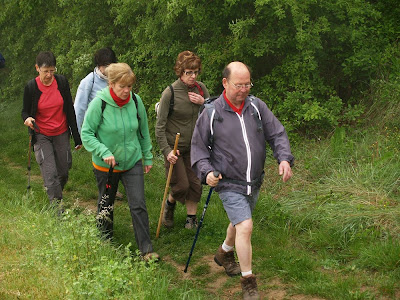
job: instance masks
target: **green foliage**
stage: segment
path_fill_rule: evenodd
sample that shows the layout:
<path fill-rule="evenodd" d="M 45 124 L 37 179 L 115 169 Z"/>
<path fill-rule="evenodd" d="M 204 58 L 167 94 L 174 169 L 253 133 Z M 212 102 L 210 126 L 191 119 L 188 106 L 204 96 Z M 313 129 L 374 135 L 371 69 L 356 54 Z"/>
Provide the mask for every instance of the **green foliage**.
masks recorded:
<path fill-rule="evenodd" d="M 65 274 L 66 289 L 67 299 L 93 299 L 120 298 L 129 295 L 136 299 L 150 298 L 151 287 L 160 283 L 165 287 L 166 283 L 156 274 L 154 262 L 147 264 L 140 260 L 139 253 L 133 254 L 129 251 L 130 244 L 126 245 L 124 249 L 119 250 L 110 248 L 108 244 L 101 240 L 92 214 L 88 215 L 83 214 L 75 215 L 73 211 L 67 211 L 63 218 L 63 226 L 54 226 L 60 232 L 53 232 L 49 242 L 49 246 L 44 252 L 40 250 L 37 254 L 40 259 L 47 262 L 58 270 L 60 274 Z"/>
<path fill-rule="evenodd" d="M 58 70 L 69 78 L 74 95 L 81 79 L 93 69 L 93 53 L 101 47 L 110 46 L 115 50 L 120 61 L 128 62 L 137 74 L 138 80 L 135 90 L 141 95 L 150 114 L 150 120 L 154 122 L 153 106 L 167 85 L 175 79 L 173 67 L 177 54 L 186 49 L 194 51 L 202 58 L 203 72 L 200 78 L 214 95 L 221 93 L 221 71 L 228 62 L 236 59 L 247 63 L 253 70 L 254 93 L 266 102 L 283 122 L 289 131 L 320 134 L 329 131 L 337 125 L 351 123 L 359 119 L 365 108 L 355 99 L 367 89 L 372 79 L 376 79 L 383 65 L 391 64 L 394 69 L 399 69 L 397 40 L 399 32 L 398 7 L 393 0 L 374 2 L 362 0 L 350 1 L 344 0 L 332 1 L 228 0 L 207 1 L 169 0 L 147 1 L 120 0 L 80 1 L 73 0 L 27 1 L 22 0 L 10 1 L 3 0 L 0 16 L 0 40 L 9 70 L 1 73 L 2 93 L 2 102 L 21 91 L 27 80 L 36 75 L 33 67 L 36 54 L 41 50 L 53 50 L 58 60 Z"/>

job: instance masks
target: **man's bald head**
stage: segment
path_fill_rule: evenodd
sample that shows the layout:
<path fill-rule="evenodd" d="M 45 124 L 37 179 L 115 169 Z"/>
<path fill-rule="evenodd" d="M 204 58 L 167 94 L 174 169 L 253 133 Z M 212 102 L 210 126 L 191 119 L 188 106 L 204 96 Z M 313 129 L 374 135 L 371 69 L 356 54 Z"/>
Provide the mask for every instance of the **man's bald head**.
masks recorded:
<path fill-rule="evenodd" d="M 230 102 L 236 107 L 240 107 L 243 101 L 245 100 L 249 93 L 252 85 L 251 82 L 251 73 L 249 67 L 241 62 L 235 61 L 228 64 L 225 68 L 223 72 L 223 76 L 222 83 L 225 89 L 225 95 Z"/>
<path fill-rule="evenodd" d="M 230 63 L 224 68 L 222 75 L 223 73 L 223 78 L 230 79 L 231 74 L 234 72 L 248 72 L 251 78 L 251 71 L 249 67 L 245 64 L 241 62 L 237 61 L 235 61 Z"/>

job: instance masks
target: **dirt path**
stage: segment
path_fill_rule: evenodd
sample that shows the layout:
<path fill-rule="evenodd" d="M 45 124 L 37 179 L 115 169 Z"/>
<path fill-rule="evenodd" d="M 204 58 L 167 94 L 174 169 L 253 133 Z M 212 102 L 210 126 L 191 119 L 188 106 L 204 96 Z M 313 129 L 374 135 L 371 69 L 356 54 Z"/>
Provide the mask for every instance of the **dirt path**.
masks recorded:
<path fill-rule="evenodd" d="M 170 256 L 163 257 L 162 260 L 168 263 L 175 267 L 180 276 L 184 280 L 196 280 L 201 278 L 201 282 L 206 282 L 206 289 L 209 293 L 222 300 L 237 300 L 242 299 L 241 288 L 238 276 L 237 281 L 231 280 L 226 274 L 223 268 L 216 264 L 213 259 L 213 255 L 204 256 L 200 261 L 199 261 L 190 265 L 187 273 L 184 273 L 185 265 L 181 265 L 172 260 Z M 257 282 L 259 287 L 260 299 L 279 300 L 325 300 L 321 298 L 298 294 L 294 295 L 290 295 L 288 292 L 288 285 L 283 284 L 277 277 L 267 282 L 258 276 Z M 205 270 L 201 275 L 192 274 L 197 267 L 200 267 Z"/>

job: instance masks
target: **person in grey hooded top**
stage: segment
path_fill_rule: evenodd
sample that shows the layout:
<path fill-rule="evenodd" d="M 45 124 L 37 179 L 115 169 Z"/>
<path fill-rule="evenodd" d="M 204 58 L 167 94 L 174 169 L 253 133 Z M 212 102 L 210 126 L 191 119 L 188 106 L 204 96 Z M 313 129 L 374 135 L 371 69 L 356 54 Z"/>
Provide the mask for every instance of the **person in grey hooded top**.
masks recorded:
<path fill-rule="evenodd" d="M 96 64 L 94 71 L 90 73 L 83 79 L 81 81 L 78 87 L 74 103 L 74 107 L 77 121 L 78 130 L 80 134 L 80 132 L 89 103 L 95 98 L 97 92 L 107 87 L 108 82 L 107 78 L 105 74 L 105 68 L 112 63 L 116 63 L 117 61 L 116 56 L 114 52 L 111 48 L 101 48 L 96 52 L 94 56 L 94 60 Z"/>
<path fill-rule="evenodd" d="M 256 279 L 252 272 L 251 262 L 252 258 L 251 236 L 253 227 L 252 212 L 256 204 L 264 172 L 264 164 L 266 156 L 266 143 L 268 142 L 279 165 L 278 170 L 284 182 L 290 179 L 292 175 L 291 165 L 295 159 L 291 153 L 289 141 L 285 129 L 263 101 L 253 96 L 248 96 L 252 86 L 250 70 L 246 65 L 240 62 L 232 62 L 226 66 L 223 72 L 223 85 L 225 89 L 223 93 L 214 103 L 214 108 L 210 114 L 210 108 L 205 108 L 197 121 L 194 131 L 191 144 L 191 164 L 201 181 L 213 187 L 218 192 L 230 221 L 224 243 L 219 248 L 214 258 L 215 262 L 224 267 L 227 274 L 231 276 L 242 274 L 241 281 L 244 299 L 259 299 L 257 288 Z M 235 262 L 233 248 L 236 248 L 239 264 Z M 220 175 L 216 178 L 212 171 L 219 171 Z M 211 140 L 211 130 L 213 133 Z"/>

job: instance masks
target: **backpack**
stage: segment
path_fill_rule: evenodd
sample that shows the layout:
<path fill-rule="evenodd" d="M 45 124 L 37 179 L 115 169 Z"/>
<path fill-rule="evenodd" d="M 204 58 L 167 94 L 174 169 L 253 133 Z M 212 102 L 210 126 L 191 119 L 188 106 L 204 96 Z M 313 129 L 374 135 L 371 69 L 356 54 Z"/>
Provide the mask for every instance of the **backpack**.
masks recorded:
<path fill-rule="evenodd" d="M 141 118 L 140 118 L 138 110 L 138 102 L 136 97 L 134 93 L 132 91 L 132 97 L 135 103 L 136 108 L 137 112 L 137 116 L 139 127 L 139 132 L 142 139 L 144 138 L 142 132 L 141 133 L 140 122 Z M 103 113 L 105 109 L 107 103 L 102 98 L 102 103 L 101 110 L 102 116 L 103 118 Z"/>
<path fill-rule="evenodd" d="M 199 112 L 199 114 L 205 109 L 207 109 L 207 114 L 210 120 L 212 120 L 211 124 L 209 141 L 209 145 L 208 148 L 211 153 L 212 149 L 214 142 L 214 129 L 213 131 L 214 122 L 216 121 L 223 122 L 223 117 L 219 116 L 215 109 L 215 106 L 214 101 L 220 97 L 218 96 L 219 97 L 215 97 L 207 98 L 204 103 Z M 254 117 L 257 123 L 257 131 L 260 131 L 259 132 L 263 130 L 262 123 L 261 115 L 259 109 L 259 102 L 255 100 L 255 96 L 251 95 L 249 95 L 249 97 L 250 103 L 253 108 L 253 112 L 252 114 Z"/>
<path fill-rule="evenodd" d="M 174 90 L 172 86 L 173 85 L 169 85 L 169 86 L 171 93 L 170 103 L 169 108 L 168 117 L 170 117 L 173 112 L 174 102 Z M 159 109 L 160 101 L 158 101 L 155 105 L 155 110 L 157 118 L 158 118 L 159 114 Z M 199 91 L 201 96 L 205 95 L 200 85 L 196 82 L 195 83 L 195 84 Z"/>
<path fill-rule="evenodd" d="M 171 93 L 170 103 L 169 108 L 168 117 L 172 114 L 173 110 L 174 102 L 174 90 L 172 86 L 173 85 L 169 85 L 169 86 Z M 159 101 L 155 104 L 155 109 L 157 119 L 159 115 L 159 109 L 160 101 Z"/>

